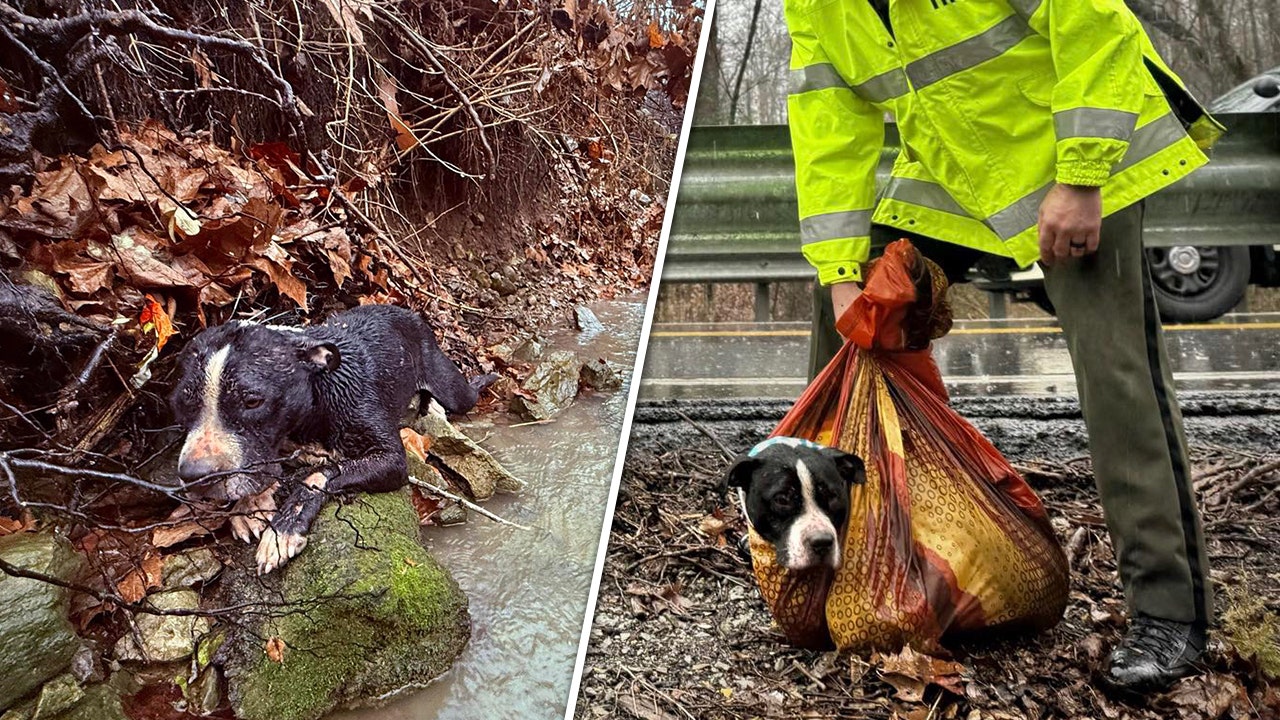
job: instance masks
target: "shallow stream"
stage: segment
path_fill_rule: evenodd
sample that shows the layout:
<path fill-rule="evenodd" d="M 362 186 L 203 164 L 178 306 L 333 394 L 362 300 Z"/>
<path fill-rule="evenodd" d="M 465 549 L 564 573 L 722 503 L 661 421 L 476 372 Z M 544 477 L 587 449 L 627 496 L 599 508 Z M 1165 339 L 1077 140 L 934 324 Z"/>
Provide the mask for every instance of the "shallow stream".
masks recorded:
<path fill-rule="evenodd" d="M 525 532 L 472 514 L 466 524 L 447 528 L 427 527 L 422 537 L 435 558 L 448 567 L 470 599 L 473 630 L 470 644 L 449 672 L 426 689 L 381 708 L 339 713 L 330 720 L 414 720 L 498 718 L 553 719 L 563 717 L 627 398 L 626 386 L 622 390 L 581 397 L 547 424 L 512 425 L 502 419 L 458 424 L 460 428 L 492 452 L 511 472 L 527 483 L 520 495 L 495 497 L 484 506 L 501 517 L 534 528 Z M 629 384 L 644 314 L 642 299 L 604 301 L 591 306 L 605 328 L 597 333 L 567 331 L 550 335 L 547 351 L 572 350 L 583 360 L 602 356 L 617 365 Z"/>

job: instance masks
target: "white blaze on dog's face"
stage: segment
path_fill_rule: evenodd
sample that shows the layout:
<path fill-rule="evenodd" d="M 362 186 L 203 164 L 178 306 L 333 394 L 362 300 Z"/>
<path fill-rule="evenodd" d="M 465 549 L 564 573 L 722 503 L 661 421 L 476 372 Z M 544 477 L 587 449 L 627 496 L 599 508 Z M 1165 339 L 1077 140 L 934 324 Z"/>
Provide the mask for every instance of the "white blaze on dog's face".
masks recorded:
<path fill-rule="evenodd" d="M 179 457 L 179 471 L 184 480 L 196 480 L 212 474 L 243 468 L 243 449 L 238 437 L 225 429 L 219 409 L 219 402 L 230 346 L 226 345 L 211 353 L 205 361 L 198 385 L 198 411 L 194 425 L 190 426 Z M 239 493 L 227 492 L 229 496 L 240 497 Z M 230 477 L 227 482 L 234 482 L 236 478 Z"/>
<path fill-rule="evenodd" d="M 313 377 L 337 364 L 336 350 L 328 343 L 310 340 L 302 333 L 235 321 L 200 333 L 183 351 L 180 378 L 170 398 L 175 420 L 188 431 L 178 462 L 178 476 L 190 485 L 189 496 L 214 501 L 236 500 L 260 493 L 276 476 L 282 443 L 304 422 L 315 406 Z"/>
<path fill-rule="evenodd" d="M 758 535 L 773 545 L 780 565 L 792 572 L 820 567 L 839 568 L 842 558 L 839 541 L 848 517 L 850 483 L 865 483 L 863 464 L 855 455 L 790 438 L 775 438 L 760 445 L 749 454 L 739 459 L 730 470 L 727 480 L 729 486 L 737 488 L 744 516 Z"/>

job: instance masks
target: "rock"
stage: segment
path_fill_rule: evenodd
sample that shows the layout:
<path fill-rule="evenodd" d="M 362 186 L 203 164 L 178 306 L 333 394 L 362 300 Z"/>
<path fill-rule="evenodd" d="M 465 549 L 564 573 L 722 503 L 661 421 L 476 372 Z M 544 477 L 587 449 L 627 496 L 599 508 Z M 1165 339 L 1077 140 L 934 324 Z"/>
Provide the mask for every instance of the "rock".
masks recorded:
<path fill-rule="evenodd" d="M 204 547 L 165 557 L 162 576 L 163 588 L 172 589 L 202 585 L 212 580 L 221 572 L 222 566 L 210 548 Z"/>
<path fill-rule="evenodd" d="M 541 358 L 544 352 L 544 341 L 536 335 L 524 341 L 511 353 L 511 359 L 521 362 L 533 362 Z"/>
<path fill-rule="evenodd" d="M 80 702 L 86 694 L 73 676 L 68 673 L 51 680 L 42 687 L 32 720 L 51 720 Z"/>
<path fill-rule="evenodd" d="M 579 331 L 593 335 L 597 334 L 605 329 L 602 323 L 590 309 L 584 306 L 577 306 L 575 309 L 575 326 Z"/>
<path fill-rule="evenodd" d="M 132 632 L 126 633 L 117 643 L 115 649 L 116 658 L 121 661 L 170 662 L 184 659 L 190 656 L 198 641 L 209 632 L 211 625 L 207 617 L 192 615 L 162 615 L 138 613 L 135 622 L 142 644 L 140 649 Z M 194 610 L 199 608 L 200 596 L 192 590 L 181 589 L 161 592 L 148 596 L 144 601 L 156 610 Z"/>
<path fill-rule="evenodd" d="M 490 273 L 491 287 L 502 296 L 512 295 L 518 291 L 517 285 L 504 275 L 497 272 Z"/>
<path fill-rule="evenodd" d="M 123 709 L 120 690 L 114 686 L 118 683 L 102 683 L 84 688 L 82 697 L 74 706 L 49 720 L 129 720 Z"/>
<path fill-rule="evenodd" d="M 441 508 L 438 518 L 439 525 L 444 526 L 448 526 L 462 524 L 468 520 L 467 509 L 459 504 L 455 503 Z"/>
<path fill-rule="evenodd" d="M 496 492 L 518 493 L 524 484 L 504 468 L 485 450 L 453 426 L 440 413 L 430 412 L 414 421 L 413 430 L 432 439 L 429 454 L 466 481 L 473 499 L 480 501 L 488 500 Z M 430 482 L 429 478 L 422 478 Z"/>
<path fill-rule="evenodd" d="M 580 377 L 583 384 L 598 390 L 616 390 L 621 388 L 623 384 L 622 375 L 615 366 L 604 358 L 597 358 L 582 364 L 580 372 Z"/>
<path fill-rule="evenodd" d="M 249 616 L 232 629 L 220 654 L 229 697 L 237 717 L 246 720 L 314 720 L 339 707 L 377 704 L 402 692 L 424 686 L 447 670 L 468 642 L 470 625 L 466 598 L 452 577 L 420 546 L 417 516 L 406 489 L 399 492 L 358 495 L 346 504 L 328 502 L 313 526 L 306 549 L 279 573 L 260 578 L 252 575 L 251 548 L 244 550 L 245 558 L 227 566 L 221 584 L 229 589 L 228 604 L 268 599 L 306 605 L 306 613 L 279 613 L 274 617 Z M 285 646 L 280 662 L 272 661 L 265 652 L 264 639 L 279 638 Z"/>
<path fill-rule="evenodd" d="M 577 360 L 573 353 L 566 351 L 558 351 L 548 356 L 522 384 L 521 392 L 512 397 L 511 406 L 513 410 L 530 420 L 542 420 L 550 418 L 571 404 L 576 397 L 578 391 L 579 369 Z"/>
<path fill-rule="evenodd" d="M 15 577 L 0 573 L 0 714 L 47 680 L 65 671 L 82 645 L 67 618 L 68 592 L 64 589 L 38 580 Z M 0 538 L 0 558 L 11 565 L 71 581 L 80 570 L 82 561 L 67 541 L 50 533 L 18 533 Z"/>

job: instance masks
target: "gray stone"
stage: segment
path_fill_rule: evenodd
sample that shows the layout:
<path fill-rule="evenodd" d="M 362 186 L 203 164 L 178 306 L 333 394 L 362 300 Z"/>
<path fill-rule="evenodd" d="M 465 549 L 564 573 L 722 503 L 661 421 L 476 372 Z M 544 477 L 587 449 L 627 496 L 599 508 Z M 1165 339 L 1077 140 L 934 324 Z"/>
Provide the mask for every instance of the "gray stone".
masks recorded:
<path fill-rule="evenodd" d="M 502 296 L 512 295 L 518 291 L 517 285 L 504 275 L 497 272 L 490 273 L 491 287 Z"/>
<path fill-rule="evenodd" d="M 81 701 L 85 695 L 84 691 L 72 675 L 68 673 L 60 676 L 48 682 L 42 687 L 32 720 L 52 720 Z"/>
<path fill-rule="evenodd" d="M 572 352 L 558 351 L 547 357 L 522 384 L 523 392 L 512 398 L 511 406 L 514 411 L 531 421 L 549 419 L 572 403 L 578 394 L 579 374 L 578 361 Z"/>
<path fill-rule="evenodd" d="M 306 613 L 278 613 L 274 617 L 248 616 L 230 629 L 221 660 L 233 711 L 244 720 L 315 720 L 340 707 L 376 704 L 426 684 L 447 670 L 468 642 L 470 622 L 466 599 L 451 575 L 426 552 L 418 540 L 418 520 L 407 491 L 357 495 L 348 503 L 328 502 L 311 530 L 306 550 L 277 573 L 260 578 L 252 574 L 249 547 L 243 560 L 228 564 L 220 584 L 228 588 L 230 605 L 264 599 L 307 606 Z M 279 638 L 285 645 L 281 663 L 265 654 L 264 638 Z"/>
<path fill-rule="evenodd" d="M 115 648 L 116 658 L 122 661 L 167 662 L 181 660 L 190 656 L 200 638 L 209 632 L 211 626 L 208 618 L 196 615 L 162 615 L 146 613 L 138 613 L 135 618 L 137 633 L 141 638 L 143 646 L 139 647 L 132 632 L 126 633 L 118 642 Z M 157 593 L 147 597 L 144 601 L 156 610 L 194 610 L 199 608 L 200 597 L 195 591 L 183 589 Z"/>
<path fill-rule="evenodd" d="M 582 363 L 580 375 L 583 384 L 598 390 L 616 390 L 621 388 L 623 384 L 623 378 L 616 366 L 602 357 Z"/>
<path fill-rule="evenodd" d="M 462 524 L 466 522 L 468 518 L 467 509 L 460 504 L 455 503 L 442 507 L 438 517 L 438 521 L 441 526 L 448 526 Z"/>
<path fill-rule="evenodd" d="M 590 309 L 584 306 L 577 306 L 575 309 L 575 326 L 579 331 L 593 335 L 603 331 L 605 329 L 602 323 Z"/>
<path fill-rule="evenodd" d="M 62 588 L 39 580 L 10 576 L 0 572 L 0 712 L 8 709 L 47 680 L 65 671 L 82 644 L 67 618 L 68 592 Z M 18 533 L 0 538 L 0 558 L 11 565 L 70 581 L 79 572 L 82 560 L 67 541 L 50 533 Z"/>
<path fill-rule="evenodd" d="M 206 547 L 168 556 L 164 560 L 162 585 L 166 588 L 172 589 L 202 585 L 212 580 L 221 572 L 222 566 L 211 549 Z"/>
<path fill-rule="evenodd" d="M 544 341 L 536 335 L 522 342 L 511 354 L 511 359 L 521 362 L 533 362 L 541 358 L 544 352 Z"/>
<path fill-rule="evenodd" d="M 429 412 L 415 420 L 413 430 L 432 439 L 429 454 L 463 479 L 469 485 L 467 489 L 475 501 L 485 501 L 497 492 L 519 492 L 524 484 L 504 468 L 484 449 L 449 423 L 447 419 L 437 412 Z M 411 470 L 416 466 L 410 456 Z M 420 478 L 431 482 L 430 477 Z"/>

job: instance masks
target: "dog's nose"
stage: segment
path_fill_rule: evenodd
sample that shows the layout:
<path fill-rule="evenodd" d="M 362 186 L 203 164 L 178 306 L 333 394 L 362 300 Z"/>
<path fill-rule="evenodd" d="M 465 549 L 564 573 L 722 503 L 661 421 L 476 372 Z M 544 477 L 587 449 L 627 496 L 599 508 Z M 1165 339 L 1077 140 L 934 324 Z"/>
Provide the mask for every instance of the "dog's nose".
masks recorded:
<path fill-rule="evenodd" d="M 180 479 L 185 483 L 191 483 L 202 479 L 218 470 L 210 460 L 203 458 L 188 458 L 179 463 L 178 468 L 178 474 Z"/>
<path fill-rule="evenodd" d="M 823 534 L 809 538 L 807 543 L 811 551 L 818 557 L 825 557 L 830 554 L 834 546 L 835 540 L 834 536 L 827 534 Z"/>

